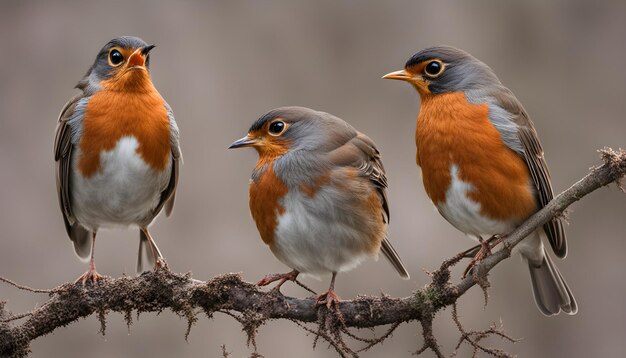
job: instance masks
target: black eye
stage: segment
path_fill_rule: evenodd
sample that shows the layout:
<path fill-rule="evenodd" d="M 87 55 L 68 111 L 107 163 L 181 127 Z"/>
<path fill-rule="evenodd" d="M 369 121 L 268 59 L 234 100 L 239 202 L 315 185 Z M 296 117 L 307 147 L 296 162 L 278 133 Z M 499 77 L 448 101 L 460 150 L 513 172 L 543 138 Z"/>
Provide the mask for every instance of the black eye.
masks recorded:
<path fill-rule="evenodd" d="M 124 60 L 124 58 L 122 54 L 117 50 L 112 50 L 109 55 L 109 59 L 111 64 L 115 66 L 116 66 L 123 62 Z"/>
<path fill-rule="evenodd" d="M 270 124 L 268 129 L 270 134 L 274 135 L 278 135 L 282 133 L 285 130 L 286 126 L 284 122 L 282 121 L 276 121 Z"/>
<path fill-rule="evenodd" d="M 435 77 L 437 76 L 442 72 L 443 68 L 443 64 L 439 61 L 431 61 L 424 67 L 425 74 L 431 77 Z"/>

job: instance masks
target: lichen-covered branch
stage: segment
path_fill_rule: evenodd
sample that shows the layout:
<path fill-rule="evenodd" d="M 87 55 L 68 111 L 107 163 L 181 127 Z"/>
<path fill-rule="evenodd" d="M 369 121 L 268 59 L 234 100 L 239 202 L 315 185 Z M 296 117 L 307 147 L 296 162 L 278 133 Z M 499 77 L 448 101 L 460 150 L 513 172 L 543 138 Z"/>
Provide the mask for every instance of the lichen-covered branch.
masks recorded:
<path fill-rule="evenodd" d="M 29 313 L 10 317 L 4 309 L 4 302 L 0 302 L 0 356 L 26 356 L 29 352 L 30 342 L 59 328 L 70 324 L 81 318 L 97 314 L 100 320 L 102 334 L 106 328 L 105 314 L 110 311 L 123 312 L 129 325 L 132 321 L 132 312 L 159 312 L 168 308 L 187 320 L 190 328 L 198 318 L 198 313 L 203 312 L 210 316 L 217 312 L 226 312 L 241 322 L 248 335 L 248 341 L 256 348 L 254 337 L 259 326 L 269 319 L 287 319 L 300 323 L 313 323 L 318 325 L 318 338 L 326 339 L 341 356 L 356 356 L 357 352 L 350 349 L 341 339 L 342 332 L 354 337 L 345 330 L 350 327 L 371 327 L 391 324 L 394 330 L 401 322 L 420 321 L 425 341 L 422 351 L 430 349 L 438 356 L 444 356 L 432 332 L 432 321 L 439 310 L 455 303 L 468 289 L 477 284 L 486 287 L 488 272 L 500 262 L 510 256 L 511 249 L 536 228 L 563 212 L 568 206 L 593 191 L 614 182 L 619 185 L 626 172 L 626 151 L 601 150 L 604 164 L 591 170 L 587 176 L 559 195 L 545 207 L 504 238 L 502 248 L 476 265 L 471 274 L 454 284 L 450 283 L 450 267 L 462 260 L 463 254 L 443 262 L 439 269 L 432 273 L 431 283 L 404 298 L 376 297 L 361 297 L 340 302 L 338 312 L 330 312 L 324 307 L 316 306 L 315 299 L 286 297 L 275 291 L 264 292 L 254 285 L 243 281 L 239 274 L 225 274 L 205 282 L 194 279 L 189 275 L 173 273 L 166 269 L 143 273 L 139 277 L 105 278 L 93 286 L 69 283 L 51 290 L 38 290 L 50 294 L 49 300 Z M 361 340 L 369 345 L 376 341 Z M 388 337 L 391 329 L 380 341 Z M 497 335 L 502 333 L 494 329 Z"/>

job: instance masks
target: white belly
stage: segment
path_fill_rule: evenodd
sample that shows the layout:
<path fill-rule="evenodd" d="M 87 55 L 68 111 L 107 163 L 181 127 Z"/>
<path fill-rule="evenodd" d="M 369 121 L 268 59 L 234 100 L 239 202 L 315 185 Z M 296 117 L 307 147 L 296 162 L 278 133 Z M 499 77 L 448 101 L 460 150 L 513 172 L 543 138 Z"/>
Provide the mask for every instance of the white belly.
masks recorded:
<path fill-rule="evenodd" d="M 106 227 L 114 227 L 136 225 L 148 225 L 153 218 L 152 211 L 158 204 L 160 199 L 160 194 L 169 181 L 171 170 L 171 162 L 162 172 L 157 172 L 147 165 L 137 152 L 138 142 L 135 137 L 129 136 L 120 139 L 117 144 L 112 150 L 100 154 L 100 170 L 90 177 L 86 179 L 78 175 L 77 164 L 80 157 L 80 149 L 77 145 L 72 153 L 71 194 L 73 212 L 80 223 L 91 230 Z"/>
<path fill-rule="evenodd" d="M 274 240 L 270 247 L 277 258 L 282 262 L 293 269 L 315 276 L 335 272 L 346 271 L 352 269 L 369 256 L 374 256 L 378 249 L 372 250 L 370 239 L 364 236 L 364 232 L 350 224 L 346 218 L 350 213 L 342 212 L 327 203 L 332 202 L 327 195 L 332 195 L 332 190 L 328 187 L 319 191 L 313 199 L 306 197 L 301 192 L 289 193 L 283 200 L 285 211 L 279 218 Z"/>
<path fill-rule="evenodd" d="M 451 183 L 446 192 L 446 201 L 437 205 L 437 208 L 443 217 L 454 226 L 461 231 L 469 235 L 476 236 L 491 236 L 497 234 L 505 234 L 511 231 L 515 226 L 514 222 L 509 222 L 491 219 L 481 215 L 481 208 L 480 204 L 470 199 L 466 194 L 474 190 L 473 184 L 460 180 L 458 173 L 458 165 L 452 164 L 450 168 Z"/>

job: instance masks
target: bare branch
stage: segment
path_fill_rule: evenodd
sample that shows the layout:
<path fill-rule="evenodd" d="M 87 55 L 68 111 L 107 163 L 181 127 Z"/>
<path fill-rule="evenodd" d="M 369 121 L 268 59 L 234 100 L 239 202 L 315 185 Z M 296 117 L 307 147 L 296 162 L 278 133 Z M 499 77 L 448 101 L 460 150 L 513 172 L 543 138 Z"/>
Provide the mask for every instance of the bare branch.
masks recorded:
<path fill-rule="evenodd" d="M 554 217 L 562 214 L 568 206 L 593 191 L 614 182 L 619 185 L 626 172 L 626 151 L 606 148 L 601 151 L 604 164 L 594 169 L 585 177 L 555 198 L 545 207 L 504 238 L 502 248 L 478 263 L 471 273 L 454 285 L 450 283 L 450 268 L 466 256 L 465 252 L 443 262 L 440 268 L 431 274 L 431 283 L 405 298 L 377 297 L 364 297 L 343 301 L 339 304 L 340 316 L 333 314 L 324 307 L 318 307 L 314 298 L 299 299 L 285 296 L 273 291 L 263 292 L 254 285 L 243 281 L 239 274 L 224 274 L 205 282 L 193 279 L 190 274 L 176 274 L 164 269 L 144 273 L 137 277 L 105 278 L 94 285 L 66 284 L 51 290 L 35 290 L 6 279 L 0 279 L 16 287 L 39 293 L 47 293 L 50 297 L 46 303 L 30 312 L 13 316 L 4 310 L 5 302 L 0 302 L 0 356 L 26 356 L 29 352 L 30 341 L 92 314 L 98 315 L 104 334 L 106 314 L 111 311 L 123 313 L 128 324 L 132 324 L 131 313 L 158 312 L 169 309 L 187 320 L 190 328 L 197 319 L 198 309 L 210 316 L 217 312 L 228 313 L 241 322 L 250 342 L 254 347 L 253 356 L 260 356 L 256 350 L 255 335 L 259 327 L 270 319 L 288 319 L 331 344 L 343 356 L 356 356 L 357 352 L 348 347 L 343 340 L 342 334 L 367 344 L 366 349 L 386 339 L 400 323 L 420 321 L 425 344 L 417 353 L 430 349 L 439 357 L 444 356 L 432 332 L 433 320 L 439 310 L 452 304 L 476 283 L 486 288 L 488 272 L 500 262 L 510 256 L 512 248 L 533 231 Z M 360 339 L 347 331 L 348 327 L 365 328 L 391 324 L 391 329 L 377 339 Z M 475 346 L 484 336 L 479 332 L 465 332 L 461 333 L 472 340 L 466 340 L 475 348 L 494 355 L 507 353 Z M 482 332 L 507 337 L 494 327 Z M 318 330 L 306 327 L 309 323 L 318 325 Z M 223 346 L 223 356 L 229 356 Z"/>

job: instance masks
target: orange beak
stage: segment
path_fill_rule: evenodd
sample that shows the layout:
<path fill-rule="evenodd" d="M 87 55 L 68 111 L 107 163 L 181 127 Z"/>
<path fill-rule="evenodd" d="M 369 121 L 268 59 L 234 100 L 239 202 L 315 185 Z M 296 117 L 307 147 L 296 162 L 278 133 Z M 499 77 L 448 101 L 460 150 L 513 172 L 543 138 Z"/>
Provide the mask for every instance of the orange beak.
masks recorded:
<path fill-rule="evenodd" d="M 398 70 L 400 71 L 395 71 L 387 74 L 382 77 L 384 79 L 391 79 L 407 81 L 411 82 L 412 80 L 412 76 L 411 76 L 404 70 Z"/>
<path fill-rule="evenodd" d="M 147 59 L 148 53 L 156 46 L 154 45 L 150 45 L 142 48 L 137 49 L 136 51 L 132 53 L 128 60 L 128 67 L 133 67 L 137 66 L 141 67 L 145 67 L 146 57 Z"/>
<path fill-rule="evenodd" d="M 416 88 L 420 95 L 423 95 L 431 93 L 428 87 L 428 84 L 421 75 L 414 75 L 410 73 L 405 70 L 395 71 L 387 74 L 381 78 L 386 79 L 391 79 L 405 81 L 410 83 Z"/>

